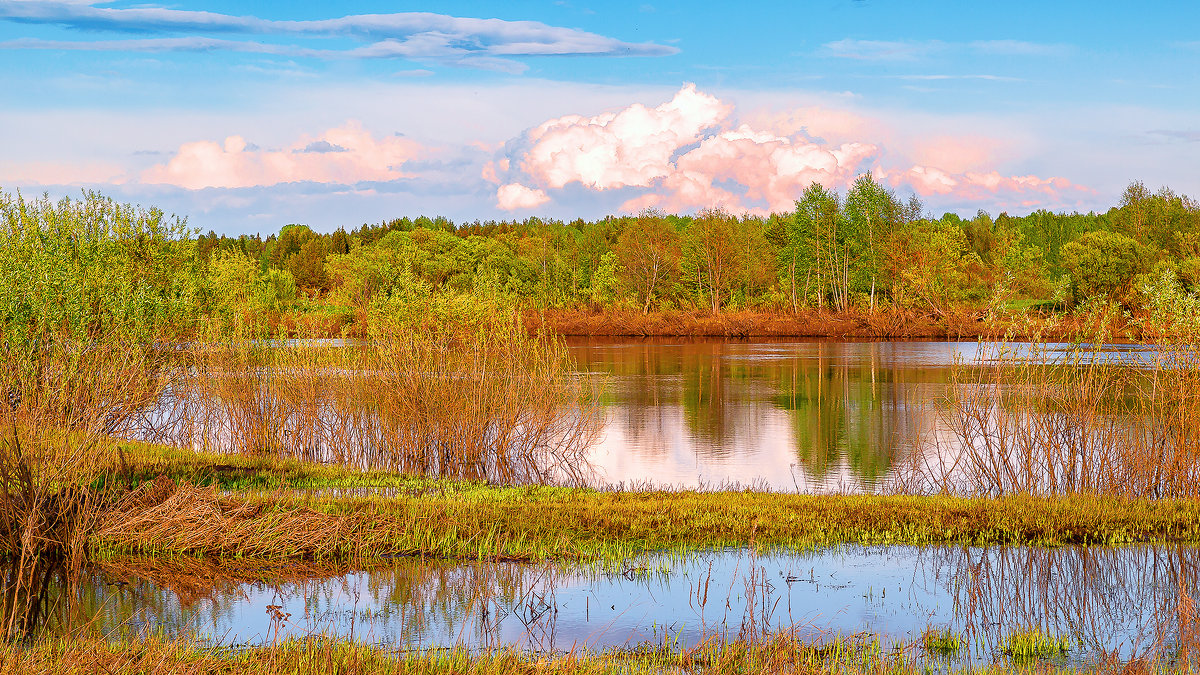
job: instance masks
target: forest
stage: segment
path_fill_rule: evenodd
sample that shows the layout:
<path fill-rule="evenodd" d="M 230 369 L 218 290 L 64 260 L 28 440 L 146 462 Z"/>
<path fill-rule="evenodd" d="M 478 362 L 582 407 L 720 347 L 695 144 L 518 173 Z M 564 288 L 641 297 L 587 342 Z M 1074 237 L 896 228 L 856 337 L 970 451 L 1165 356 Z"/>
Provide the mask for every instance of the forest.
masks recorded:
<path fill-rule="evenodd" d="M 197 235 L 192 260 L 197 308 L 204 313 L 252 312 L 266 315 L 299 311 L 327 316 L 334 326 L 353 324 L 355 312 L 417 297 L 465 295 L 493 297 L 529 309 L 586 312 L 695 313 L 902 312 L 934 319 L 964 312 L 984 321 L 1031 312 L 1048 317 L 1108 310 L 1130 323 L 1185 329 L 1200 308 L 1200 203 L 1165 187 L 1153 192 L 1140 182 L 1129 183 L 1119 203 L 1103 213 L 1053 213 L 1041 210 L 1024 215 L 978 213 L 969 219 L 950 213 L 934 218 L 914 195 L 905 200 L 865 173 L 843 194 L 814 183 L 796 200 L 794 211 L 763 217 L 739 216 L 714 209 L 687 216 L 654 212 L 568 222 L 537 219 L 456 223 L 442 217 L 405 217 L 321 234 L 303 225 L 286 225 L 277 235 Z"/>

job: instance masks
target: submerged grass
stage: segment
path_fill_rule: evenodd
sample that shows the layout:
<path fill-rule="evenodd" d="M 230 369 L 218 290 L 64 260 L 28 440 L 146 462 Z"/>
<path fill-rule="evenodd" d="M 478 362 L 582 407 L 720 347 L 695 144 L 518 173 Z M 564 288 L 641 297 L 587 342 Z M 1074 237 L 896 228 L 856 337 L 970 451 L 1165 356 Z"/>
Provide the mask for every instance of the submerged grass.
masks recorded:
<path fill-rule="evenodd" d="M 802 549 L 835 544 L 1026 544 L 1041 545 L 1200 542 L 1200 501 L 1132 499 L 1079 495 L 1060 497 L 1007 496 L 1003 497 L 804 495 L 750 491 L 611 491 L 549 486 L 505 486 L 377 472 L 357 472 L 337 467 L 275 459 L 190 453 L 142 445 L 127 452 L 130 481 L 141 484 L 116 505 L 92 542 L 93 551 L 145 554 L 355 560 L 404 555 L 466 559 L 618 561 L 646 551 L 685 551 L 726 547 Z M 211 488 L 190 485 L 206 480 Z"/>

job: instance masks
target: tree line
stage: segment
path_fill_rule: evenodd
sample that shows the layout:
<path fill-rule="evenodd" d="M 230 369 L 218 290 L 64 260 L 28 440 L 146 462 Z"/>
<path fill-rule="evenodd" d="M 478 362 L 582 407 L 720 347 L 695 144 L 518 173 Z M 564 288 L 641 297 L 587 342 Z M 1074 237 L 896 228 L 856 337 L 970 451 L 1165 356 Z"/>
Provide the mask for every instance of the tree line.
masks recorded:
<path fill-rule="evenodd" d="M 501 293 L 537 307 L 723 310 L 735 308 L 786 311 L 814 308 L 875 310 L 890 306 L 942 314 L 953 307 L 1038 307 L 1063 311 L 1100 298 L 1135 308 L 1148 302 L 1144 294 L 1168 277 L 1176 292 L 1190 293 L 1200 289 L 1200 204 L 1167 188 L 1152 192 L 1138 181 L 1127 187 L 1120 203 L 1104 213 L 1053 213 L 1041 210 L 1025 215 L 930 216 L 915 195 L 904 200 L 865 173 L 843 194 L 814 183 L 795 201 L 795 210 L 764 217 L 738 216 L 715 208 L 687 216 L 648 211 L 636 215 L 567 222 L 538 219 L 457 223 L 444 218 L 402 218 L 321 234 L 301 225 L 287 225 L 278 235 L 227 237 L 210 233 L 197 239 L 197 259 L 205 266 L 224 251 L 256 261 L 262 274 L 287 273 L 300 292 L 337 303 L 357 303 L 397 293 L 451 291 Z"/>
<path fill-rule="evenodd" d="M 1138 181 L 1129 185 L 1118 204 L 1103 213 L 977 214 L 969 219 L 950 213 L 934 218 L 916 197 L 901 198 L 865 173 L 843 193 L 814 183 L 799 196 L 792 211 L 762 217 L 735 215 L 715 208 L 687 216 L 656 212 L 567 222 L 534 218 L 456 223 L 444 218 L 400 218 L 321 234 L 304 225 L 288 225 L 272 236 L 198 234 L 160 211 L 120 204 L 96 194 L 56 201 L 0 193 L 4 246 L 0 303 L 9 323 L 87 323 L 94 314 L 183 327 L 203 316 L 250 316 L 265 311 L 356 311 L 435 297 L 494 298 L 523 307 L 641 311 L 762 312 L 915 310 L 935 315 L 966 309 L 983 312 L 1036 310 L 1061 312 L 1096 303 L 1116 304 L 1129 313 L 1200 314 L 1200 204 L 1167 188 L 1151 191 Z"/>

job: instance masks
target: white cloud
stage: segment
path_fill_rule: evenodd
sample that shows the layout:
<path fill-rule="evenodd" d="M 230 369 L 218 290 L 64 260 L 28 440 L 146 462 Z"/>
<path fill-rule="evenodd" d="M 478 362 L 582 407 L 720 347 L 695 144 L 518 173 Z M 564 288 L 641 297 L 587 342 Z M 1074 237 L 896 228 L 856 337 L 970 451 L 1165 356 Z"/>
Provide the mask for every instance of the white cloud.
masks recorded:
<path fill-rule="evenodd" d="M 694 85 L 687 85 L 670 101 L 651 110 L 640 104 L 634 104 L 616 113 L 607 113 L 591 117 L 573 115 L 549 120 L 529 132 L 528 141 L 532 144 L 521 160 L 522 169 L 549 187 L 557 188 L 576 181 L 593 188 L 606 189 L 628 186 L 645 186 L 655 179 L 665 177 L 673 170 L 672 155 L 681 147 L 699 141 L 703 131 L 717 124 L 729 114 L 730 107 L 711 96 L 697 92 Z"/>
<path fill-rule="evenodd" d="M 544 204 L 550 200 L 543 190 L 535 189 L 516 183 L 511 183 L 501 186 L 497 191 L 497 207 L 506 211 L 530 209 Z"/>
<path fill-rule="evenodd" d="M 795 199 L 814 181 L 838 189 L 849 185 L 857 175 L 870 170 L 894 186 L 945 199 L 980 199 L 990 204 L 1008 199 L 1017 204 L 1044 201 L 1052 203 L 1088 190 L 1061 178 L 1002 175 L 994 170 L 991 159 L 999 143 L 983 136 L 933 136 L 913 142 L 917 156 L 941 165 L 918 165 L 910 158 L 885 154 L 885 133 L 853 115 L 848 123 L 831 126 L 829 111 L 809 109 L 817 126 L 840 129 L 843 142 L 819 141 L 805 133 L 802 121 L 785 115 L 762 127 L 734 120 L 733 106 L 688 84 L 669 101 L 654 108 L 635 103 L 617 111 L 591 116 L 570 115 L 548 120 L 509 145 L 505 155 L 483 167 L 483 177 L 494 182 L 530 189 L 557 190 L 576 183 L 595 192 L 618 191 L 629 195 L 621 209 L 629 212 L 652 206 L 676 213 L 714 207 L 761 213 L 790 210 Z M 545 192 L 537 198 L 554 199 L 554 192 Z"/>

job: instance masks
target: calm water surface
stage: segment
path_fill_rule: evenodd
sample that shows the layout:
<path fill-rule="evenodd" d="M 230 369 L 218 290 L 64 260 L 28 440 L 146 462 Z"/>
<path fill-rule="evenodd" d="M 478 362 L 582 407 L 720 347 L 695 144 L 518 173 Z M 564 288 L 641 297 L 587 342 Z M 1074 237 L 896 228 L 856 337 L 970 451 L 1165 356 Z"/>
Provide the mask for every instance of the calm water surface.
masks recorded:
<path fill-rule="evenodd" d="M 929 425 L 930 402 L 943 394 L 954 359 L 974 360 L 980 347 L 974 342 L 866 342 L 822 341 L 762 342 L 654 340 L 644 341 L 572 343 L 572 352 L 582 369 L 606 375 L 606 423 L 603 437 L 591 455 L 603 482 L 687 486 L 738 484 L 789 490 L 856 489 L 885 478 L 898 456 L 909 448 L 922 425 Z"/>
<path fill-rule="evenodd" d="M 1191 547 L 1057 548 L 848 547 L 798 554 L 757 555 L 741 550 L 715 551 L 682 561 L 653 556 L 608 569 L 561 568 L 550 565 L 445 563 L 402 558 L 388 569 L 273 582 L 245 582 L 218 569 L 172 569 L 158 561 L 132 561 L 97 572 L 79 604 L 104 633 L 191 635 L 219 644 L 259 644 L 290 636 L 335 635 L 402 648 L 512 646 L 539 651 L 561 651 L 583 646 L 597 648 L 663 641 L 665 635 L 686 647 L 710 636 L 751 637 L 765 630 L 792 629 L 805 639 L 824 640 L 863 633 L 880 637 L 885 647 L 912 645 L 929 626 L 953 630 L 970 646 L 958 658 L 987 663 L 1000 657 L 1002 640 L 1013 631 L 1032 627 L 1071 640 L 1071 661 L 1091 664 L 1104 653 L 1130 657 L 1169 653 L 1190 630 L 1191 600 L 1197 591 L 1199 551 Z"/>

